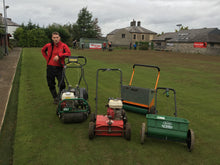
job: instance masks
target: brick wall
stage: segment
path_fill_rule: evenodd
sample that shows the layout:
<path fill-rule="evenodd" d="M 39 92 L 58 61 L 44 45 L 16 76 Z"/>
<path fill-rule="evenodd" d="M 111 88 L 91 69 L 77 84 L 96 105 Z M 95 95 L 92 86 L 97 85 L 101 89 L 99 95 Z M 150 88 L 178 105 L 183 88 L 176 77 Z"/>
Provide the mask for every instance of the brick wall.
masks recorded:
<path fill-rule="evenodd" d="M 173 46 L 171 43 L 170 47 L 168 43 L 168 46 L 166 46 L 165 50 L 168 50 L 176 52 L 189 53 L 196 53 L 208 55 L 220 55 L 220 44 L 214 44 L 214 46 L 212 46 L 209 44 L 207 44 L 207 48 L 194 48 L 194 43 L 173 43 Z"/>

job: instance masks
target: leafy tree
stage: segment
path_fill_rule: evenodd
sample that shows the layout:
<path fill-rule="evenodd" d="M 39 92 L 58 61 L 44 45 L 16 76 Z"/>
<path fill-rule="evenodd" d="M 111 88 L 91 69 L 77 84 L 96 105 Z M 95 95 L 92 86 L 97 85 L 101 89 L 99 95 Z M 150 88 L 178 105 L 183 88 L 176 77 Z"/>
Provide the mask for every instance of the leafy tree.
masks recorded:
<path fill-rule="evenodd" d="M 18 46 L 25 47 L 42 47 L 44 44 L 49 42 L 49 41 L 48 37 L 47 37 L 44 29 L 39 27 L 38 25 L 33 24 L 30 22 L 26 25 L 22 24 L 21 27 L 17 28 L 15 32 L 14 33 L 14 37 L 16 41 L 17 39 Z"/>
<path fill-rule="evenodd" d="M 98 20 L 96 17 L 93 21 L 92 18 L 92 14 L 88 11 L 86 7 L 81 9 L 78 15 L 78 18 L 76 24 L 73 24 L 72 29 L 72 31 L 71 31 L 75 39 L 79 40 L 79 39 L 83 37 L 88 38 L 96 38 L 101 36 L 101 30 L 99 26 L 98 25 Z"/>
<path fill-rule="evenodd" d="M 94 30 L 96 32 L 96 36 L 97 38 L 102 36 L 101 31 L 101 29 L 98 25 L 98 18 L 95 18 L 93 22 Z"/>
<path fill-rule="evenodd" d="M 161 34 L 157 34 L 157 36 L 160 36 L 165 34 L 163 31 Z"/>
<path fill-rule="evenodd" d="M 178 31 L 176 28 L 175 32 L 177 32 L 183 30 L 188 30 L 188 26 L 184 27 L 185 26 L 181 26 L 181 27 Z"/>
<path fill-rule="evenodd" d="M 68 42 L 69 38 L 70 40 L 70 35 L 69 31 L 62 26 L 58 24 L 54 23 L 53 24 L 48 26 L 45 30 L 46 34 L 49 40 L 50 39 L 51 41 L 52 33 L 56 31 L 57 32 L 59 32 L 62 42 L 66 42 L 64 43 Z"/>

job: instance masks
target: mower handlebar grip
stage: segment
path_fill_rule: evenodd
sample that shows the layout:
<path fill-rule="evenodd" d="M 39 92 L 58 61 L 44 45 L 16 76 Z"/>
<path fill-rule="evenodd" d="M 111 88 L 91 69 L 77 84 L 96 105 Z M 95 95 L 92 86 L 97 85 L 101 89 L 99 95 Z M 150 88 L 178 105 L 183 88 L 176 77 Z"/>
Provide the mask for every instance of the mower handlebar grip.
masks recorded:
<path fill-rule="evenodd" d="M 106 68 L 101 68 L 97 70 L 97 72 L 100 71 L 122 71 L 120 69 L 116 69 Z"/>
<path fill-rule="evenodd" d="M 176 91 L 172 88 L 161 87 L 157 87 L 156 92 L 160 89 L 167 90 L 169 91 L 170 90 L 174 92 L 175 95 L 176 93 Z"/>
<path fill-rule="evenodd" d="M 68 66 L 68 68 L 80 68 L 85 65 L 87 64 L 87 60 L 86 57 L 82 56 L 65 56 L 68 58 L 68 62 L 64 64 L 67 65 L 73 62 L 79 64 L 79 66 L 75 67 L 77 66 Z M 80 63 L 79 63 L 78 59 L 80 58 L 84 59 L 84 62 Z"/>
<path fill-rule="evenodd" d="M 84 60 L 84 64 L 79 64 L 82 66 L 86 65 L 87 63 L 87 58 L 83 56 L 74 56 L 78 58 L 83 58 Z"/>
<path fill-rule="evenodd" d="M 134 63 L 133 68 L 135 68 L 135 66 L 139 66 L 146 67 L 156 68 L 158 71 L 159 73 L 160 69 L 158 66 L 149 65 L 139 64 L 135 64 Z"/>

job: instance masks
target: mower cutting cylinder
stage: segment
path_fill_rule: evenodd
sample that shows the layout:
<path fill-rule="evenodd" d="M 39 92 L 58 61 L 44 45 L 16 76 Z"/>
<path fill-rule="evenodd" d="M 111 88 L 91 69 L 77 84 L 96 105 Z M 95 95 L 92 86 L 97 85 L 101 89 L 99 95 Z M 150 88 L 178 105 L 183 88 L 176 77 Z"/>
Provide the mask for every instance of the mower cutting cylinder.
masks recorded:
<path fill-rule="evenodd" d="M 123 108 L 127 110 L 128 111 L 130 111 L 142 114 L 147 114 L 149 110 L 147 108 L 143 108 L 136 106 L 127 104 L 123 104 Z"/>
<path fill-rule="evenodd" d="M 80 112 L 76 113 L 64 113 L 60 115 L 60 120 L 64 123 L 78 123 L 83 121 L 87 119 L 88 115 L 86 112 L 82 113 L 83 112 Z"/>

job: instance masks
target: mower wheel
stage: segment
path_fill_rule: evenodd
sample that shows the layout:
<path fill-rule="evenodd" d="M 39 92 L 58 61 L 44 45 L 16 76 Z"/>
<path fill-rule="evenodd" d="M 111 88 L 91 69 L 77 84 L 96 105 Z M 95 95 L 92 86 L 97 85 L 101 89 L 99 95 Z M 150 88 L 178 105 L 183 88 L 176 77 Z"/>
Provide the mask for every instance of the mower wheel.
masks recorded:
<path fill-rule="evenodd" d="M 126 140 L 130 140 L 131 138 L 131 128 L 130 123 L 126 123 L 125 130 L 125 136 Z"/>
<path fill-rule="evenodd" d="M 195 138 L 194 133 L 192 129 L 189 129 L 187 135 L 187 146 L 190 152 L 193 150 Z"/>
<path fill-rule="evenodd" d="M 150 109 L 149 113 L 152 114 L 156 114 L 157 113 L 155 105 L 154 107 L 153 105 Z"/>
<path fill-rule="evenodd" d="M 91 108 L 89 104 L 88 106 L 88 114 L 92 113 L 91 112 Z"/>
<path fill-rule="evenodd" d="M 141 134 L 141 144 L 144 144 L 145 136 L 145 132 L 146 124 L 144 123 L 142 123 L 142 126 L 140 134 Z"/>
<path fill-rule="evenodd" d="M 95 135 L 95 123 L 93 122 L 89 122 L 89 139 L 93 139 Z"/>
<path fill-rule="evenodd" d="M 92 113 L 91 115 L 90 122 L 95 122 L 96 121 L 96 117 L 95 113 Z"/>

